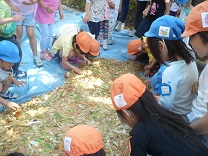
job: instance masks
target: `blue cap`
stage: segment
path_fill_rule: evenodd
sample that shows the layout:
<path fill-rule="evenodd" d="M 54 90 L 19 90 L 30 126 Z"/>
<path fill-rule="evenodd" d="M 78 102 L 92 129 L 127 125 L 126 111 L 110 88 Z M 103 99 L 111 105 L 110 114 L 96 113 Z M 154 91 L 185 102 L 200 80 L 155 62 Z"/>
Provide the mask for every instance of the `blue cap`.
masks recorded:
<path fill-rule="evenodd" d="M 19 50 L 17 46 L 13 43 L 9 41 L 5 40 L 4 40 L 0 42 L 0 59 L 6 62 L 12 63 L 16 63 L 20 61 Z"/>
<path fill-rule="evenodd" d="M 149 37 L 155 37 L 168 40 L 178 40 L 182 39 L 181 35 L 184 31 L 185 30 L 185 26 L 183 22 L 178 18 L 173 16 L 168 15 L 164 15 L 164 16 L 158 18 L 152 23 L 150 28 L 149 31 L 144 34 L 144 36 Z"/>
<path fill-rule="evenodd" d="M 181 4 L 185 4 L 190 0 L 175 0 L 176 3 Z"/>

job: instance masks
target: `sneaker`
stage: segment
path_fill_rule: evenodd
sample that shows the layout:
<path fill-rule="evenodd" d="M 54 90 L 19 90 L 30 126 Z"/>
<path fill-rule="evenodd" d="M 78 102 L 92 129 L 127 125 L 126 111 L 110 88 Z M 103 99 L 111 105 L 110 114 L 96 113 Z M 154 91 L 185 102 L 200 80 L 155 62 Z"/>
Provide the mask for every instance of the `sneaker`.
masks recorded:
<path fill-rule="evenodd" d="M 108 48 L 107 39 L 105 40 L 103 40 L 103 45 L 102 43 L 103 50 L 107 50 Z"/>
<path fill-rule="evenodd" d="M 5 92 L 0 92 L 0 96 L 5 99 L 15 99 L 19 97 L 19 95 L 14 93 L 12 93 L 9 91 Z"/>
<path fill-rule="evenodd" d="M 129 35 L 130 37 L 134 37 L 135 35 L 136 30 L 134 29 L 130 31 Z"/>
<path fill-rule="evenodd" d="M 112 45 L 113 43 L 112 38 L 108 38 L 108 45 Z"/>
<path fill-rule="evenodd" d="M 34 58 L 33 56 L 33 61 L 37 67 L 39 67 L 43 66 L 43 62 L 42 61 L 39 57 L 35 56 Z"/>
<path fill-rule="evenodd" d="M 125 24 L 119 21 L 116 27 L 115 28 L 116 31 L 120 31 L 124 29 L 125 25 Z"/>
<path fill-rule="evenodd" d="M 19 71 L 14 71 L 14 78 L 23 78 L 27 77 L 27 73 L 23 71 L 17 70 Z"/>

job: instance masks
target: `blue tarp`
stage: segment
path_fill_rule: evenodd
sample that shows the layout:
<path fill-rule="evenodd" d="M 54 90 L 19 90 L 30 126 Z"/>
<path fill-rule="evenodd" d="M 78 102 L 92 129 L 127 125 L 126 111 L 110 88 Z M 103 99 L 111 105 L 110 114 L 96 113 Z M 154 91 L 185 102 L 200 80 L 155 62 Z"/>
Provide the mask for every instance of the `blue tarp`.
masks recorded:
<path fill-rule="evenodd" d="M 65 80 L 64 77 L 64 73 L 68 71 L 62 69 L 57 58 L 50 61 L 44 61 L 44 66 L 39 68 L 34 65 L 33 61 L 33 57 L 31 49 L 29 45 L 29 41 L 24 31 L 21 47 L 22 47 L 23 55 L 22 63 L 19 69 L 27 72 L 28 76 L 25 80 L 28 83 L 23 87 L 18 88 L 15 86 L 8 88 L 13 92 L 17 93 L 21 96 L 13 101 L 18 102 L 16 103 L 26 102 L 34 96 L 40 95 L 47 92 L 51 91 L 55 88 L 63 85 Z M 100 58 L 105 58 L 116 59 L 122 61 L 128 61 L 127 46 L 128 42 L 134 38 L 128 36 L 129 30 L 123 30 L 119 32 L 114 32 L 113 36 L 113 40 L 114 44 L 109 46 L 109 50 L 103 50 L 101 46 L 100 50 Z M 56 21 L 54 25 L 54 34 L 57 34 L 58 30 L 62 25 L 67 24 L 78 24 L 84 31 L 89 31 L 87 24 L 84 24 L 82 20 L 83 13 L 75 10 L 66 9 L 68 10 L 63 10 L 65 17 L 62 21 L 61 19 L 60 21 L 58 11 L 56 17 Z M 38 53 L 40 52 L 39 43 L 40 34 L 38 24 L 35 29 L 35 32 L 38 44 Z"/>

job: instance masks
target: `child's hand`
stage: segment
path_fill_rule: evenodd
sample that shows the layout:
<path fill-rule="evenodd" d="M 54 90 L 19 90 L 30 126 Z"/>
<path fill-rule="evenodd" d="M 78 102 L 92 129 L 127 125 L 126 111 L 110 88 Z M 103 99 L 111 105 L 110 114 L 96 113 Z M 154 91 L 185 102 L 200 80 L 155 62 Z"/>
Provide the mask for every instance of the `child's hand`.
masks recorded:
<path fill-rule="evenodd" d="M 7 107 L 12 108 L 10 109 L 16 110 L 20 108 L 15 102 L 8 102 L 7 105 Z"/>
<path fill-rule="evenodd" d="M 146 8 L 143 12 L 143 16 L 147 16 L 148 12 L 149 12 L 149 8 Z"/>
<path fill-rule="evenodd" d="M 51 14 L 54 12 L 48 5 L 46 8 L 45 8 L 48 13 Z"/>
<path fill-rule="evenodd" d="M 19 89 L 20 85 L 23 86 L 27 83 L 24 81 L 18 81 L 15 79 L 13 79 L 13 82 Z"/>
<path fill-rule="evenodd" d="M 38 2 L 38 0 L 30 0 L 30 2 L 23 1 L 22 4 L 26 5 L 30 5 Z"/>
<path fill-rule="evenodd" d="M 84 59 L 84 63 L 91 64 L 91 61 L 84 56 L 83 59 Z"/>
<path fill-rule="evenodd" d="M 59 15 L 61 20 L 64 19 L 64 15 L 63 12 L 59 12 Z"/>
<path fill-rule="evenodd" d="M 198 84 L 199 86 L 198 80 L 197 83 L 196 81 L 192 87 L 192 93 L 196 94 L 197 96 L 198 94 Z"/>
<path fill-rule="evenodd" d="M 143 68 L 146 70 L 149 70 L 153 67 L 151 65 L 147 65 Z"/>
<path fill-rule="evenodd" d="M 83 21 L 85 24 L 89 21 L 90 17 L 89 15 L 85 14 L 83 20 Z"/>
<path fill-rule="evenodd" d="M 149 77 L 150 70 L 145 70 L 144 72 L 144 76 L 147 77 Z"/>
<path fill-rule="evenodd" d="M 128 60 L 133 61 L 137 60 L 136 59 L 135 57 L 133 58 L 128 58 Z"/>
<path fill-rule="evenodd" d="M 111 9 L 115 9 L 115 4 L 111 1 L 107 3 L 109 4 L 109 6 Z"/>
<path fill-rule="evenodd" d="M 74 71 L 78 74 L 82 74 L 82 70 L 79 69 L 75 67 Z"/>
<path fill-rule="evenodd" d="M 145 85 L 149 85 L 151 83 L 151 79 L 146 79 L 148 80 L 144 80 L 143 82 Z"/>
<path fill-rule="evenodd" d="M 24 19 L 24 16 L 17 14 L 12 17 L 14 22 L 21 21 L 25 20 Z"/>

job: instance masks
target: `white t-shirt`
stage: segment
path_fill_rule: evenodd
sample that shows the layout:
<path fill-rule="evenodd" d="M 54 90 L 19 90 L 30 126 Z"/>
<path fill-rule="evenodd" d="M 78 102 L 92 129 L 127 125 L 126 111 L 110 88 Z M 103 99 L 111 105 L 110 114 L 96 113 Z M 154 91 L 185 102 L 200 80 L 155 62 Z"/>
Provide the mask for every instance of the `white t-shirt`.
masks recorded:
<path fill-rule="evenodd" d="M 187 115 L 188 118 L 191 123 L 197 120 L 202 117 L 207 113 L 208 113 L 208 65 L 206 65 L 199 78 L 198 95 L 193 101 L 192 104 L 192 112 Z"/>
<path fill-rule="evenodd" d="M 4 82 L 12 72 L 12 70 L 10 71 L 5 71 L 0 68 L 0 83 L 4 83 Z"/>
<path fill-rule="evenodd" d="M 174 12 L 178 12 L 176 11 L 180 10 L 180 4 L 178 4 L 175 2 L 174 1 L 171 5 L 170 10 Z"/>
<path fill-rule="evenodd" d="M 169 63 L 169 65 L 164 71 L 162 75 L 162 83 L 165 83 L 171 86 L 172 91 L 170 95 L 162 96 L 160 96 L 160 99 L 158 103 L 165 108 L 174 112 L 182 116 L 186 119 L 186 115 L 191 112 L 193 98 L 197 97 L 191 92 L 193 84 L 198 80 L 198 72 L 197 67 L 195 62 L 191 62 L 188 66 L 184 60 L 179 60 L 181 61 L 176 61 Z"/>

